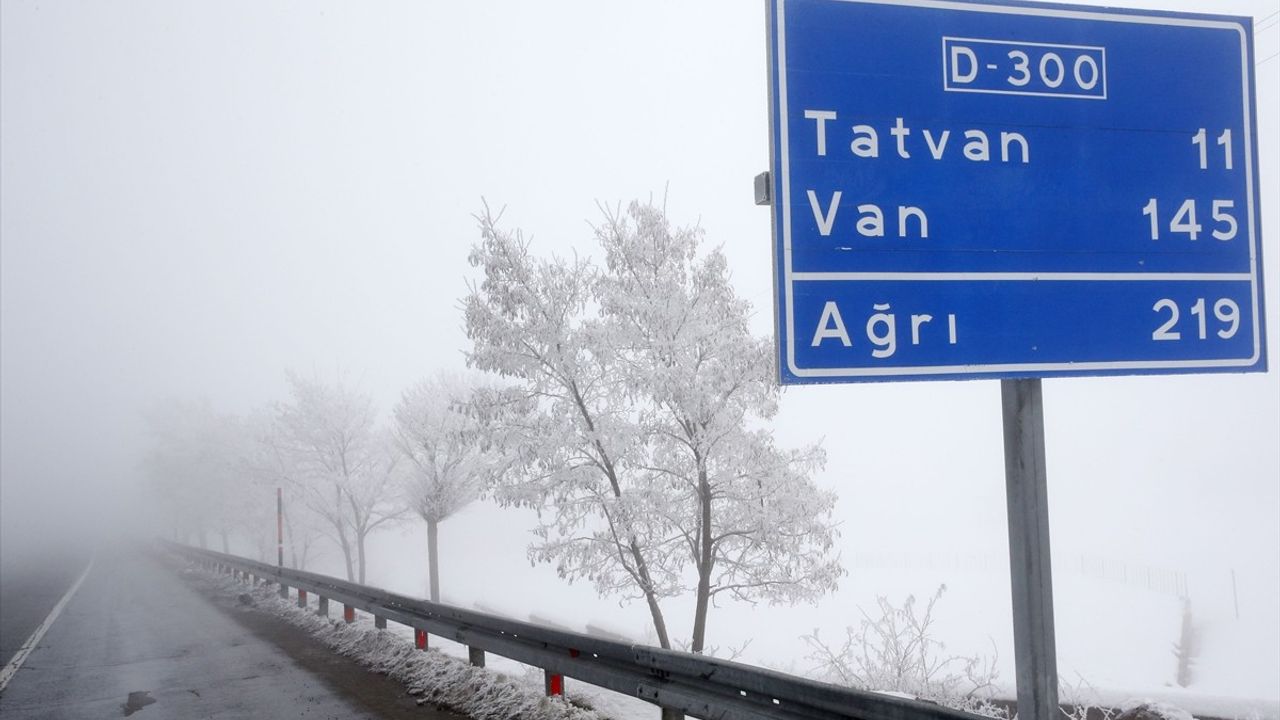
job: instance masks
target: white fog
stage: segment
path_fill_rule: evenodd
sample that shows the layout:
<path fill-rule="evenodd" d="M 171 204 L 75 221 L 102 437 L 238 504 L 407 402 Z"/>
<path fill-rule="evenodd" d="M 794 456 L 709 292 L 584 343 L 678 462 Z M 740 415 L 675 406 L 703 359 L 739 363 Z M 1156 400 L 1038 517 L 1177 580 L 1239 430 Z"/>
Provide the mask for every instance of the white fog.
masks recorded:
<path fill-rule="evenodd" d="M 74 578 L 91 555 L 145 546 L 157 538 L 200 544 L 195 524 L 179 514 L 206 501 L 174 499 L 175 488 L 225 483 L 236 492 L 226 546 L 210 524 L 206 547 L 275 564 L 276 486 L 301 519 L 308 491 L 266 471 L 247 481 L 241 465 L 182 446 L 223 427 L 260 469 L 313 442 L 304 393 L 346 392 L 367 406 L 368 444 L 388 453 L 423 441 L 395 412 L 450 414 L 438 389 L 509 383 L 495 374 L 515 341 L 470 315 L 483 305 L 482 218 L 491 207 L 500 233 L 521 234 L 533 259 L 608 265 L 597 233 L 633 201 L 664 210 L 671 229 L 701 228 L 699 255 L 723 253 L 727 292 L 750 304 L 729 354 L 747 363 L 761 347 L 774 363 L 774 268 L 770 209 L 753 204 L 751 180 L 771 163 L 765 14 L 762 2 L 113 2 L 4 2 L 0 12 L 0 558 L 6 572 L 64 562 Z M 1044 379 L 1044 413 L 1059 678 L 1103 704 L 1151 696 L 1203 717 L 1280 718 L 1280 310 L 1277 173 L 1280 169 L 1280 14 L 1268 0 L 1124 0 L 1122 6 L 1253 18 L 1267 372 Z M 825 669 L 811 634 L 835 645 L 886 601 L 923 605 L 940 590 L 932 636 L 952 655 L 991 661 L 1003 699 L 1015 697 L 1000 382 L 981 380 L 799 385 L 758 391 L 777 403 L 775 416 L 751 406 L 738 454 L 766 465 L 820 443 L 826 460 L 790 478 L 787 523 L 807 528 L 786 569 L 813 580 L 802 593 L 752 604 L 721 593 L 707 614 L 705 649 L 751 664 L 818 678 Z M 558 575 L 555 553 L 530 553 L 563 490 L 535 491 L 498 477 L 460 489 L 438 520 L 440 599 L 451 604 L 582 631 L 589 624 L 644 644 L 659 640 L 642 592 L 602 589 L 589 568 L 572 584 Z M 427 599 L 427 514 L 389 473 L 369 500 L 394 516 L 368 530 L 365 583 Z M 343 552 L 321 519 L 312 518 L 306 569 L 347 579 Z M 673 648 L 688 648 L 695 635 L 692 591 L 662 601 Z M 586 302 L 583 318 L 602 318 L 635 296 L 621 272 Z M 1180 686 L 1176 653 L 1188 611 L 1199 643 L 1189 685 Z M 509 459 L 479 441 L 463 461 L 477 476 Z M 549 413 L 535 428 L 543 440 L 563 430 Z M 415 406 L 406 391 L 432 380 Z M 419 460 L 401 455 L 401 475 Z"/>

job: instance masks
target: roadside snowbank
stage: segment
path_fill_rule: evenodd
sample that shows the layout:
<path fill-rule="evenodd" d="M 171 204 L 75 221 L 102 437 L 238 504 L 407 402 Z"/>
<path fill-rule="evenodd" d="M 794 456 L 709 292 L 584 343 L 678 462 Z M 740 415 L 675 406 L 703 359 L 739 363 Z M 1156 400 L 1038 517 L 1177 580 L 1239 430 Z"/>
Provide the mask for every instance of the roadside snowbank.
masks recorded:
<path fill-rule="evenodd" d="M 314 614 L 314 599 L 310 599 L 308 608 L 299 608 L 295 601 L 279 598 L 275 585 L 262 585 L 252 589 L 225 576 L 195 571 L 221 592 L 224 601 L 237 602 L 238 597 L 247 595 L 255 609 L 265 611 L 308 632 L 339 653 L 353 659 L 373 672 L 383 673 L 403 684 L 409 694 L 417 697 L 420 705 L 431 704 L 481 720 L 505 720 L 516 717 L 531 720 L 602 720 L 604 716 L 560 698 L 546 698 L 539 683 L 532 683 L 528 672 L 522 677 L 512 677 L 488 668 L 480 668 L 432 648 L 425 652 L 416 649 L 410 635 L 375 629 L 366 615 L 361 614 L 353 624 Z"/>

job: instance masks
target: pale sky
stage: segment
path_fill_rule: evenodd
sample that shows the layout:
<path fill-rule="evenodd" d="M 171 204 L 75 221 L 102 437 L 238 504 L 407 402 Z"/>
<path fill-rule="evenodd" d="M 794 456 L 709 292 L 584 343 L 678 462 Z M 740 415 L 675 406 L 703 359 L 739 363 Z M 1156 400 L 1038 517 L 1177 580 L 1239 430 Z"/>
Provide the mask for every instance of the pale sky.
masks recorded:
<path fill-rule="evenodd" d="M 145 437 L 139 411 L 160 398 L 202 396 L 227 412 L 243 412 L 284 396 L 286 368 L 355 377 L 385 410 L 411 382 L 440 368 L 461 368 L 466 344 L 458 303 L 473 272 L 466 262 L 482 200 L 506 208 L 505 222 L 533 235 L 536 252 L 595 254 L 589 224 L 600 217 L 596 205 L 664 195 L 676 223 L 701 223 L 710 242 L 725 247 L 738 291 L 755 306 L 757 334 L 773 333 L 770 211 L 752 204 L 752 177 L 769 166 L 764 7 L 760 2 L 138 2 L 4 2 L 0 17 L 0 329 L 3 530 L 6 543 L 58 524 L 83 526 L 130 503 Z M 1249 572 L 1274 616 L 1280 616 L 1280 371 L 1262 374 L 1046 380 L 1044 385 L 1052 539 L 1061 552 L 1101 552 L 1171 568 L 1234 568 Z M 1003 553 L 1005 538 L 999 385 L 989 380 L 787 389 L 775 429 L 785 444 L 825 439 L 831 458 L 819 482 L 840 492 L 845 548 L 901 547 Z M 1119 5 L 1252 16 L 1255 21 L 1263 250 L 1270 362 L 1279 363 L 1277 174 L 1280 170 L 1280 34 L 1274 1 L 1125 1 Z"/>

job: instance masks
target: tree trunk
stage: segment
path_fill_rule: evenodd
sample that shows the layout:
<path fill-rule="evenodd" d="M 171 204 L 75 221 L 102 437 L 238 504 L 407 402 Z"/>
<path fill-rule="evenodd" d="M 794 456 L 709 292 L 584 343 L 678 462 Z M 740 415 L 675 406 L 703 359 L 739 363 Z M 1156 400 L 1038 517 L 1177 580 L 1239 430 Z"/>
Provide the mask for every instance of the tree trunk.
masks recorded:
<path fill-rule="evenodd" d="M 707 616 L 709 608 L 710 582 L 713 564 L 711 514 L 711 491 L 705 466 L 699 458 L 699 503 L 700 507 L 699 538 L 699 557 L 697 558 L 698 580 L 691 652 L 702 653 L 705 646 Z"/>
<path fill-rule="evenodd" d="M 302 565 L 299 564 L 298 541 L 292 532 L 292 529 L 288 519 L 288 515 L 286 513 L 285 522 L 286 533 L 289 539 L 290 562 L 293 569 L 305 569 L 305 554 L 302 560 Z"/>
<path fill-rule="evenodd" d="M 660 647 L 664 649 L 670 649 L 670 641 L 664 617 L 656 595 L 652 589 L 652 584 L 647 565 L 634 538 L 630 542 L 630 548 L 640 579 L 640 584 L 651 614 Z"/>
<path fill-rule="evenodd" d="M 438 548 L 438 520 L 427 520 L 427 534 L 429 581 L 429 597 L 432 602 L 440 602 L 439 585 Z"/>
<path fill-rule="evenodd" d="M 366 580 L 366 558 L 365 545 L 366 533 L 359 533 L 357 537 L 358 565 L 359 577 L 359 583 L 364 584 Z"/>
<path fill-rule="evenodd" d="M 297 541 L 292 531 L 289 511 L 284 511 L 281 516 L 283 524 L 284 534 L 288 538 L 290 555 L 290 566 L 294 569 L 299 569 L 297 554 Z"/>
<path fill-rule="evenodd" d="M 349 542 L 343 533 L 340 543 L 344 558 L 346 574 L 348 582 L 355 582 L 355 577 L 351 547 Z"/>
<path fill-rule="evenodd" d="M 344 556 L 346 573 L 348 582 L 355 582 L 355 577 L 350 542 L 345 531 L 345 523 L 342 512 L 342 487 L 335 483 L 335 502 L 333 523 L 337 530 Z"/>
<path fill-rule="evenodd" d="M 660 645 L 664 649 L 670 649 L 670 643 L 665 621 L 656 597 L 645 559 L 634 536 L 629 536 L 629 549 L 632 555 L 641 588 L 650 610 Z M 615 498 L 622 499 L 621 486 L 609 454 L 598 438 L 594 442 L 597 451 L 603 462 L 603 470 L 608 479 Z M 595 434 L 596 426 L 591 413 L 588 409 L 576 384 L 571 381 L 568 386 L 572 393 L 577 408 L 589 431 Z M 615 533 L 614 540 L 621 547 L 621 539 Z"/>
<path fill-rule="evenodd" d="M 652 592 L 646 590 L 645 595 L 651 614 L 654 624 L 660 647 L 664 649 L 671 649 L 670 641 L 664 618 L 656 597 Z"/>

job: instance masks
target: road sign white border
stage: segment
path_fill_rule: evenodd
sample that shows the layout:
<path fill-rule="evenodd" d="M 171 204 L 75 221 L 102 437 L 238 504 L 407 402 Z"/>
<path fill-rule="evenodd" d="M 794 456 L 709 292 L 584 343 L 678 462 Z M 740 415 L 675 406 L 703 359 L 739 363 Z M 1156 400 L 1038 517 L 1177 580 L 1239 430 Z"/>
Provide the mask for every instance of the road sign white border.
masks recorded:
<path fill-rule="evenodd" d="M 1073 362 L 835 368 L 798 368 L 795 361 L 795 332 L 793 287 L 799 273 L 792 272 L 790 180 L 789 173 L 789 120 L 787 111 L 786 35 L 785 0 L 776 0 L 773 30 L 776 41 L 775 60 L 778 97 L 772 106 L 779 123 L 780 193 L 784 286 L 786 316 L 783 320 L 786 339 L 786 361 L 789 372 L 797 378 L 866 378 L 901 376 L 966 375 L 1071 371 L 1123 371 L 1248 367 L 1257 363 L 1261 353 L 1261 330 L 1259 304 L 1257 254 L 1257 220 L 1254 195 L 1253 138 L 1248 39 L 1244 26 L 1236 22 L 1192 18 L 1097 12 L 1086 10 L 964 3 L 947 0 L 833 0 L 866 5 L 886 5 L 1102 21 L 1233 30 L 1239 35 L 1241 60 L 1247 215 L 1254 348 L 1251 358 L 1156 361 Z M 851 273 L 851 280 L 896 279 L 922 279 L 937 273 Z M 1133 273 L 1084 273 L 1096 281 L 1134 281 Z M 1220 274 L 1176 274 L 1182 279 L 1218 280 Z M 1028 277 L 1006 278 L 1011 281 L 1043 279 L 1050 273 L 1026 273 Z M 1165 279 L 1154 275 L 1148 279 Z"/>

